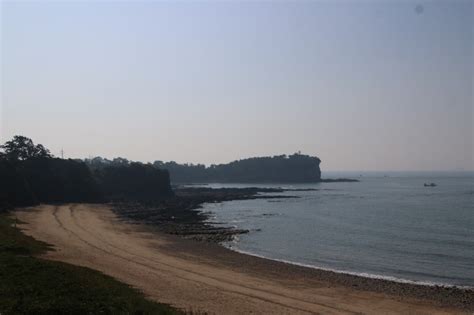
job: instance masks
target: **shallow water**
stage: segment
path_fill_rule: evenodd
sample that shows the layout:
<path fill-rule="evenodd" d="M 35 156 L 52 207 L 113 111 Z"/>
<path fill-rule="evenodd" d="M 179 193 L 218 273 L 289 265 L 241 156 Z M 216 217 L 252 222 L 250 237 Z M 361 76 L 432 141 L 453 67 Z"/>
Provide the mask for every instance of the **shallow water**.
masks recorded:
<path fill-rule="evenodd" d="M 474 174 L 389 173 L 385 178 L 383 174 L 371 173 L 362 175 L 360 183 L 329 183 L 290 185 L 211 184 L 210 187 L 247 187 L 252 186 L 298 188 L 314 188 L 318 191 L 285 192 L 281 195 L 297 195 L 299 199 L 264 199 L 235 201 L 205 205 L 203 210 L 213 213 L 211 221 L 224 222 L 242 229 L 247 229 L 251 232 L 240 236 L 233 242 L 225 244 L 233 249 L 265 257 L 328 269 L 374 277 L 412 281 L 430 284 L 441 284 L 474 287 Z M 325 174 L 327 178 L 355 174 Z M 424 183 L 436 182 L 437 187 L 424 187 Z"/>

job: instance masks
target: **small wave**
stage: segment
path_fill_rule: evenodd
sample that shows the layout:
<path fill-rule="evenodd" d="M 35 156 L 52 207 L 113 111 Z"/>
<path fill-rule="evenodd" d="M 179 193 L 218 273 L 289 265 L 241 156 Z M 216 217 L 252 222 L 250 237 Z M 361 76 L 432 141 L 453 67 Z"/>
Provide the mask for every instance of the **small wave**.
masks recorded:
<path fill-rule="evenodd" d="M 249 216 L 250 217 L 257 218 L 261 218 L 270 217 L 283 215 L 280 213 L 263 213 L 261 214 L 257 214 Z"/>
<path fill-rule="evenodd" d="M 240 241 L 240 238 L 238 234 L 236 234 L 232 236 L 232 238 L 231 242 L 236 244 L 237 243 Z M 231 246 L 227 247 L 230 248 L 230 247 Z"/>
<path fill-rule="evenodd" d="M 229 245 L 224 245 L 229 249 L 236 252 L 247 255 L 261 258 L 285 263 L 302 267 L 331 272 L 361 277 L 365 278 L 383 280 L 400 283 L 419 285 L 428 286 L 437 286 L 453 288 L 468 289 L 474 289 L 474 286 L 465 286 L 434 282 L 430 281 L 424 281 L 412 280 L 391 276 L 387 276 L 367 273 L 365 272 L 357 272 L 341 270 L 323 267 L 281 259 L 271 258 L 265 256 L 242 250 L 236 248 Z M 233 243 L 239 243 L 234 241 L 233 241 Z"/>
<path fill-rule="evenodd" d="M 212 216 L 208 216 L 206 220 L 205 221 L 205 222 L 209 222 L 209 223 L 213 222 L 217 222 L 217 216 L 213 215 Z"/>

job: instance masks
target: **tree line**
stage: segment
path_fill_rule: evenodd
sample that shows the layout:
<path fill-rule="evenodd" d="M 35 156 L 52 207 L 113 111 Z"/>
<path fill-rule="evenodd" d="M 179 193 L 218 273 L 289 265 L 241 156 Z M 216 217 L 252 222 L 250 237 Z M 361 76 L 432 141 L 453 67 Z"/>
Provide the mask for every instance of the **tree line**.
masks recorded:
<path fill-rule="evenodd" d="M 167 198 L 173 195 L 170 183 L 169 172 L 151 165 L 134 162 L 110 165 L 97 169 L 89 167 L 83 160 L 61 159 L 53 156 L 47 148 L 40 144 L 35 145 L 31 139 L 23 136 L 15 136 L 13 139 L 0 146 L 0 211 L 13 207 L 35 205 L 41 203 L 81 202 L 102 202 L 119 199 L 136 200 L 154 200 Z"/>

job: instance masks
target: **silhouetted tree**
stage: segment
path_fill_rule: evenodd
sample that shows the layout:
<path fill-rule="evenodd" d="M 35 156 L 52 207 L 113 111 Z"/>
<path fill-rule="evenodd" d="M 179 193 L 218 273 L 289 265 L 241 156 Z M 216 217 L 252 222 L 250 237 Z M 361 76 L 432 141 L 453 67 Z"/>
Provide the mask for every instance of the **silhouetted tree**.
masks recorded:
<path fill-rule="evenodd" d="M 126 166 L 130 164 L 130 161 L 124 158 L 118 157 L 113 159 L 111 164 L 114 166 Z"/>
<path fill-rule="evenodd" d="M 40 202 L 85 202 L 98 201 L 102 199 L 99 189 L 88 167 L 81 161 L 55 159 L 46 148 L 40 144 L 35 145 L 31 139 L 21 136 L 16 136 L 0 147 L 4 151 L 0 153 L 0 209 L 5 209 L 11 207 L 33 205 Z"/>
<path fill-rule="evenodd" d="M 4 145 L 0 146 L 4 151 L 4 155 L 9 159 L 14 161 L 17 160 L 23 161 L 32 158 L 51 158 L 52 156 L 49 151 L 41 144 L 35 145 L 31 139 L 23 136 L 16 135 L 11 141 L 7 141 Z"/>

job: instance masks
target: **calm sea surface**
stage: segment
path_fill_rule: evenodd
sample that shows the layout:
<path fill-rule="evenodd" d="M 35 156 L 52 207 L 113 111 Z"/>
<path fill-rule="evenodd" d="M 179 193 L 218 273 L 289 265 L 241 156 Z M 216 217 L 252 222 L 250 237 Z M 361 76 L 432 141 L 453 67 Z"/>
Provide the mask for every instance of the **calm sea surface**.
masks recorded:
<path fill-rule="evenodd" d="M 335 174 L 325 173 L 323 177 L 349 176 L 361 179 L 360 183 L 329 183 L 293 185 L 212 184 L 207 187 L 256 187 L 314 188 L 318 191 L 285 192 L 280 195 L 293 195 L 301 197 L 296 199 L 267 199 L 236 201 L 205 205 L 203 210 L 212 213 L 212 222 L 221 222 L 251 231 L 224 245 L 235 250 L 269 258 L 305 265 L 367 276 L 418 282 L 429 284 L 443 284 L 474 287 L 474 173 L 404 173 L 368 174 Z M 424 187 L 424 183 L 436 183 L 438 187 Z"/>

